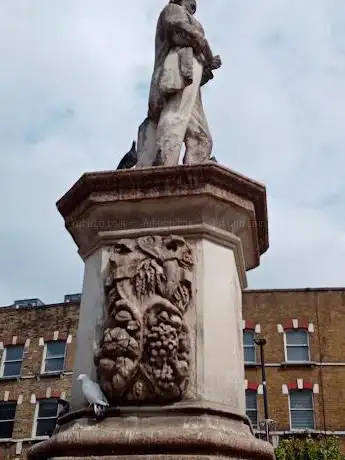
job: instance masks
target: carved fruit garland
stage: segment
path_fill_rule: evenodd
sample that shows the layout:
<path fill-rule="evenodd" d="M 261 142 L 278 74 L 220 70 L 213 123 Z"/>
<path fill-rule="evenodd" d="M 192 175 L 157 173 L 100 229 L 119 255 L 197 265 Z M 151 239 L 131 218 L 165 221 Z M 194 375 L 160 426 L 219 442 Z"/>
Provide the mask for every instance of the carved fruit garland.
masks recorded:
<path fill-rule="evenodd" d="M 175 401 L 182 398 L 188 384 L 190 360 L 190 338 L 184 315 L 191 301 L 193 258 L 192 251 L 188 243 L 182 237 L 176 236 L 162 237 L 158 235 L 136 239 L 123 239 L 115 244 L 110 259 L 109 273 L 105 283 L 107 306 L 107 316 L 101 341 L 95 357 L 100 385 L 112 404 L 144 402 Z"/>

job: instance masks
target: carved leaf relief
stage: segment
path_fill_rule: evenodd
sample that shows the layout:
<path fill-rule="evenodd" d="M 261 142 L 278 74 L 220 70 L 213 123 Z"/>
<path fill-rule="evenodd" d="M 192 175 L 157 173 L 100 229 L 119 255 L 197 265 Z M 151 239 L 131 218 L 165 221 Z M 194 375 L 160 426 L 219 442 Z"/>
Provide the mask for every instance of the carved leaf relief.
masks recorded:
<path fill-rule="evenodd" d="M 135 240 L 123 239 L 115 244 L 110 259 L 109 272 L 105 282 L 105 289 L 107 304 L 107 316 L 101 341 L 95 355 L 95 361 L 101 386 L 110 401 L 117 404 L 121 402 L 132 402 L 175 401 L 182 398 L 188 384 L 190 361 L 190 339 L 184 315 L 192 299 L 192 280 L 193 258 L 192 250 L 186 241 L 181 236 L 149 236 Z"/>

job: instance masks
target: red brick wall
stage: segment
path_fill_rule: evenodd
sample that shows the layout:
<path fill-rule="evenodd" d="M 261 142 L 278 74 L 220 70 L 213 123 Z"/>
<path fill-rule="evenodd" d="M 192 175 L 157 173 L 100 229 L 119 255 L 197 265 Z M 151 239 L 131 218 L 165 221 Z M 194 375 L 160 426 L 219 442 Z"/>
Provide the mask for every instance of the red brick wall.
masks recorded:
<path fill-rule="evenodd" d="M 49 387 L 52 393 L 60 394 L 66 391 L 66 398 L 70 399 L 71 384 L 73 365 L 75 341 L 79 312 L 79 305 L 72 304 L 48 306 L 43 308 L 22 309 L 8 308 L 0 309 L 0 342 L 12 343 L 12 337 L 17 335 L 19 342 L 24 343 L 27 339 L 31 339 L 29 345 L 25 350 L 22 366 L 21 380 L 17 381 L 0 380 L 0 400 L 4 400 L 5 392 L 9 391 L 9 400 L 16 400 L 21 394 L 23 399 L 22 404 L 17 405 L 16 416 L 13 434 L 14 440 L 31 438 L 34 420 L 35 406 L 30 400 L 32 394 L 45 395 Z M 68 335 L 72 335 L 72 342 L 66 345 L 65 374 L 54 377 L 40 377 L 44 347 L 39 344 L 39 338 L 52 339 L 53 331 L 59 331 L 59 339 L 66 339 Z M 5 459 L 24 458 L 24 453 L 29 444 L 26 440 L 23 444 L 23 450 L 21 454 L 15 455 L 15 441 L 8 444 L 0 443 L 0 450 L 4 451 Z M 0 349 L 0 360 L 3 353 Z"/>
<path fill-rule="evenodd" d="M 243 296 L 243 313 L 244 319 L 261 325 L 261 335 L 268 339 L 265 348 L 265 360 L 267 364 L 276 364 L 276 367 L 267 367 L 268 392 L 270 412 L 270 417 L 277 421 L 278 430 L 289 430 L 288 397 L 282 393 L 282 385 L 299 378 L 311 381 L 319 385 L 320 392 L 314 396 L 316 428 L 320 430 L 345 431 L 345 404 L 341 403 L 345 401 L 345 365 L 345 333 L 345 290 L 301 290 L 279 291 L 253 291 L 245 292 Z M 315 331 L 309 334 L 310 340 L 311 361 L 315 361 L 317 365 L 309 367 L 281 367 L 277 364 L 284 362 L 284 335 L 278 332 L 277 324 L 283 325 L 293 319 L 298 319 L 300 323 L 312 323 Z M 260 369 L 245 369 L 248 380 L 260 382 L 261 377 Z M 259 407 L 262 416 L 263 406 L 260 400 Z"/>

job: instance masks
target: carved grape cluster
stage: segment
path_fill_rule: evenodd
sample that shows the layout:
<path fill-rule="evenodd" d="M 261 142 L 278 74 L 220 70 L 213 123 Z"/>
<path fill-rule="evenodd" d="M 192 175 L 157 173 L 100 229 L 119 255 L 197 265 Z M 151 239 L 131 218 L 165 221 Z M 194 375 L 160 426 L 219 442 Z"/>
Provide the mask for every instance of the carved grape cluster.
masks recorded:
<path fill-rule="evenodd" d="M 157 326 L 153 326 L 147 335 L 148 343 L 148 350 L 151 357 L 149 361 L 153 364 L 160 364 L 167 356 L 176 352 L 178 343 L 176 329 L 170 325 L 162 323 Z"/>
<path fill-rule="evenodd" d="M 149 365 L 147 369 L 150 374 L 163 395 L 174 393 L 178 395 L 180 391 L 179 389 L 180 377 L 185 377 L 184 373 L 179 371 L 188 365 L 188 347 L 184 346 L 186 343 L 181 342 L 183 322 L 179 315 L 163 311 L 150 313 L 145 336 L 145 352 L 147 356 Z M 178 360 L 182 358 L 184 362 Z"/>

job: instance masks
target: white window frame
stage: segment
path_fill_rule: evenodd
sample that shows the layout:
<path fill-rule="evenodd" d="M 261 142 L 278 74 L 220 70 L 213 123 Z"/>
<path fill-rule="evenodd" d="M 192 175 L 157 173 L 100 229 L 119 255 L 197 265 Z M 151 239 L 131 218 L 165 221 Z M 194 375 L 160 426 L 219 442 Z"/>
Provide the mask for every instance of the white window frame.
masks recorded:
<path fill-rule="evenodd" d="M 248 333 L 248 332 L 252 333 L 253 337 L 253 346 L 245 345 L 243 339 L 243 350 L 244 364 L 257 364 L 256 348 L 255 339 L 255 331 L 254 331 L 250 329 L 244 329 L 243 332 L 243 337 L 246 332 Z M 254 361 L 246 361 L 245 358 L 245 352 L 244 352 L 246 348 L 250 348 L 250 349 L 254 348 Z"/>
<path fill-rule="evenodd" d="M 52 340 L 52 341 L 45 342 L 44 345 L 43 353 L 41 367 L 41 375 L 59 375 L 64 373 L 65 363 L 66 357 L 67 341 L 63 340 L 55 340 L 57 341 Z M 65 345 L 65 350 L 63 358 L 64 360 L 63 365 L 63 369 L 58 371 L 46 371 L 45 369 L 46 365 L 47 353 L 48 344 L 52 343 L 56 343 L 54 342 L 63 342 Z M 57 357 L 53 358 L 47 358 L 50 359 L 57 359 Z"/>
<path fill-rule="evenodd" d="M 256 425 L 254 426 L 253 427 L 254 430 L 258 429 L 259 423 L 259 412 L 257 395 L 257 391 L 248 389 L 246 391 L 246 396 L 248 392 L 249 393 L 255 394 L 256 398 Z M 247 412 L 254 412 L 254 410 L 251 410 L 247 411 L 247 404 L 246 407 L 246 414 L 248 417 Z"/>
<path fill-rule="evenodd" d="M 298 389 L 294 390 L 290 390 L 289 393 L 288 397 L 289 411 L 289 421 L 290 431 L 295 432 L 299 432 L 314 431 L 315 429 L 316 424 L 315 413 L 314 394 L 312 390 L 307 389 L 303 389 L 299 390 Z M 291 404 L 291 393 L 293 393 L 294 392 L 309 392 L 312 396 L 312 410 L 308 410 L 313 412 L 313 422 L 314 428 L 292 428 Z M 307 409 L 301 409 L 301 411 L 307 411 Z"/>
<path fill-rule="evenodd" d="M 15 405 L 15 409 L 14 418 L 12 419 L 0 419 L 0 422 L 12 422 L 12 420 L 15 424 L 16 414 L 17 406 L 17 402 L 15 401 L 0 401 L 0 403 L 6 404 L 7 403 L 11 403 Z M 12 437 L 10 438 L 0 438 L 0 442 L 4 442 L 7 440 L 12 440 L 13 438 L 13 428 L 12 430 Z M 14 426 L 13 427 L 14 429 Z"/>
<path fill-rule="evenodd" d="M 300 329 L 291 329 L 284 331 L 284 350 L 285 362 L 288 363 L 309 363 L 311 358 L 310 357 L 310 338 L 309 333 L 307 330 L 299 328 Z M 287 345 L 287 335 L 289 332 L 293 332 L 296 331 L 304 331 L 307 337 L 307 345 L 303 347 L 307 347 L 308 351 L 308 360 L 296 361 L 294 361 L 288 360 L 288 346 L 290 347 L 294 347 L 294 345 Z M 302 347 L 302 345 L 295 345 L 296 349 L 298 347 Z"/>
<path fill-rule="evenodd" d="M 4 376 L 4 374 L 5 366 L 6 362 L 18 362 L 20 361 L 22 365 L 24 354 L 24 348 L 26 348 L 22 345 L 10 345 L 5 347 L 4 347 L 1 360 L 0 373 L 0 378 L 7 379 L 15 378 L 19 378 L 21 377 L 21 373 L 20 371 L 19 375 L 13 376 Z M 9 348 L 13 348 L 16 347 L 22 347 L 23 351 L 21 360 L 17 360 L 6 361 L 7 349 Z"/>
<path fill-rule="evenodd" d="M 49 436 L 38 436 L 36 435 L 38 423 L 39 419 L 43 419 L 50 420 L 54 418 L 52 417 L 38 417 L 39 411 L 39 406 L 41 401 L 45 401 L 50 399 L 58 401 L 57 402 L 57 413 L 55 419 L 57 421 L 59 409 L 59 400 L 56 398 L 45 398 L 36 402 L 34 416 L 34 420 L 32 428 L 32 437 L 33 439 L 44 440 L 49 439 Z"/>

